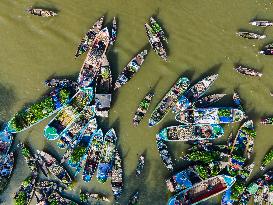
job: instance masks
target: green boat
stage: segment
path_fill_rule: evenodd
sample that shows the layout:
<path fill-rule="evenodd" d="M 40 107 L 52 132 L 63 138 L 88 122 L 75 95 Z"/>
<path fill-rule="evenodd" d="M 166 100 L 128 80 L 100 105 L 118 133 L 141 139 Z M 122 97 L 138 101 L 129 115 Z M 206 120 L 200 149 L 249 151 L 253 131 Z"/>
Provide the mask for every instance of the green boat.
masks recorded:
<path fill-rule="evenodd" d="M 25 179 L 22 183 L 19 189 L 15 194 L 14 198 L 15 202 L 15 205 L 26 205 L 30 204 L 30 202 L 33 196 L 35 185 L 37 181 L 37 173 L 33 173 Z"/>
<path fill-rule="evenodd" d="M 6 130 L 7 130 L 12 133 L 17 133 L 25 130 L 33 126 L 38 123 L 47 118 L 56 112 L 62 109 L 71 99 L 75 94 L 75 90 L 65 87 L 67 88 L 57 88 L 52 91 L 44 98 L 40 101 L 26 108 L 25 108 L 17 113 L 15 115 L 7 124 Z"/>
<path fill-rule="evenodd" d="M 179 97 L 187 90 L 190 84 L 190 82 L 188 78 L 184 77 L 180 77 L 178 81 L 176 83 L 164 97 L 159 103 L 154 110 L 149 121 L 149 125 L 150 127 L 155 125 L 159 123 L 165 116 L 173 107 L 177 102 Z"/>
<path fill-rule="evenodd" d="M 86 88 L 80 89 L 71 101 L 70 104 L 60 111 L 48 124 L 45 128 L 44 131 L 44 136 L 49 140 L 54 140 L 60 137 L 69 127 L 77 118 L 82 110 L 92 101 L 93 97 L 93 88 L 89 87 L 90 88 Z"/>
<path fill-rule="evenodd" d="M 142 99 L 139 105 L 139 107 L 138 107 L 133 119 L 133 125 L 135 126 L 139 125 L 139 124 L 145 115 L 149 108 L 151 102 L 154 95 L 154 93 L 153 92 L 149 92 L 144 98 L 145 99 Z"/>

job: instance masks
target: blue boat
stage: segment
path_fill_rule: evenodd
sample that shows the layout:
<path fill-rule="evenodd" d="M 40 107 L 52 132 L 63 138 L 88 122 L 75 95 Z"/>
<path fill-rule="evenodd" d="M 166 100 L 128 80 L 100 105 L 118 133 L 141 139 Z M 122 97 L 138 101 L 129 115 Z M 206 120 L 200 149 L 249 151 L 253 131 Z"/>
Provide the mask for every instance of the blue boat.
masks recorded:
<path fill-rule="evenodd" d="M 193 103 L 199 99 L 199 98 L 205 94 L 205 93 L 211 86 L 218 77 L 218 74 L 213 74 L 215 75 L 211 75 L 203 79 L 194 85 L 181 96 L 179 97 L 178 101 L 174 107 L 173 108 L 173 112 L 175 113 L 186 110 L 187 108 L 191 107 Z"/>
<path fill-rule="evenodd" d="M 101 159 L 98 165 L 98 169 L 97 176 L 98 181 L 102 183 L 106 182 L 110 173 L 111 172 L 114 161 L 116 148 L 117 137 L 114 129 L 112 128 L 106 133 L 104 138 L 104 142 L 101 154 Z"/>
<path fill-rule="evenodd" d="M 49 140 L 55 140 L 59 138 L 70 126 L 77 119 L 80 114 L 81 111 L 92 101 L 93 97 L 93 89 L 94 88 L 90 87 L 88 88 L 80 89 L 78 92 L 71 101 L 68 106 L 67 106 L 58 113 L 48 124 L 45 128 L 44 131 L 44 136 Z"/>

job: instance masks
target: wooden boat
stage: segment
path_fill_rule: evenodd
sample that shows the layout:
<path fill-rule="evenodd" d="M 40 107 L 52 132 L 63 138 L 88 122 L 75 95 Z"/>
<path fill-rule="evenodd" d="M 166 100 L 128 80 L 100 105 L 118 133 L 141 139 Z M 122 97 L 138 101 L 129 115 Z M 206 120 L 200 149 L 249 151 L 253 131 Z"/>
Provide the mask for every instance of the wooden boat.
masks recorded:
<path fill-rule="evenodd" d="M 80 71 L 78 79 L 78 83 L 80 87 L 87 87 L 91 86 L 97 75 L 103 61 L 104 57 L 105 54 L 109 44 L 110 39 L 108 29 L 104 28 L 97 34 L 91 47 L 87 54 L 87 56 L 85 59 Z"/>
<path fill-rule="evenodd" d="M 85 182 L 90 182 L 94 174 L 97 169 L 99 161 L 100 161 L 103 144 L 104 137 L 103 136 L 102 130 L 98 130 L 93 137 L 92 141 L 91 146 L 88 151 L 87 156 L 86 162 L 84 168 L 82 178 Z"/>
<path fill-rule="evenodd" d="M 55 192 L 59 192 L 63 190 L 62 189 L 57 183 L 53 181 L 44 180 L 36 183 L 34 194 L 36 198 L 37 202 L 37 203 L 42 205 L 44 204 L 48 204 L 48 198 L 51 194 Z"/>
<path fill-rule="evenodd" d="M 273 117 L 265 117 L 261 119 L 260 123 L 263 124 L 269 125 L 273 125 Z"/>
<path fill-rule="evenodd" d="M 91 119 L 88 123 L 87 127 L 82 130 L 82 132 L 77 135 L 69 145 L 67 148 L 66 152 L 63 155 L 62 160 L 61 158 L 61 163 L 63 163 L 68 160 L 68 159 L 71 155 L 73 151 L 73 149 L 77 146 L 81 139 L 81 136 L 82 138 L 84 132 L 94 133 L 93 134 L 97 131 L 97 123 L 96 118 L 93 119 Z"/>
<path fill-rule="evenodd" d="M 266 154 L 263 159 L 261 165 L 260 169 L 262 170 L 266 169 L 264 168 L 271 163 L 273 159 L 273 149 L 272 149 L 267 153 Z"/>
<path fill-rule="evenodd" d="M 176 193 L 189 188 L 193 186 L 193 185 L 202 181 L 200 177 L 195 171 L 193 168 L 194 167 L 190 167 L 177 173 L 173 175 L 173 176 L 166 180 L 166 184 L 169 191 L 172 192 L 176 192 Z"/>
<path fill-rule="evenodd" d="M 151 46 L 156 53 L 158 55 L 165 61 L 167 61 L 167 53 L 161 41 L 159 36 L 155 33 L 154 34 L 154 30 L 146 23 L 145 24 L 145 28 L 148 39 Z"/>
<path fill-rule="evenodd" d="M 116 40 L 117 36 L 117 24 L 116 19 L 114 16 L 112 23 L 111 36 L 110 40 L 110 44 L 113 45 Z"/>
<path fill-rule="evenodd" d="M 241 37 L 249 39 L 258 39 L 258 40 L 266 38 L 266 35 L 262 35 L 250 32 L 237 32 L 236 34 Z"/>
<path fill-rule="evenodd" d="M 109 198 L 103 194 L 99 193 L 91 193 L 85 192 L 81 190 L 80 193 L 80 199 L 82 203 L 88 203 L 88 199 L 91 198 L 99 201 L 110 202 Z"/>
<path fill-rule="evenodd" d="M 122 72 L 118 77 L 116 81 L 114 86 L 114 90 L 118 89 L 119 88 L 123 85 L 127 83 L 140 69 L 140 68 L 144 61 L 147 54 L 147 50 L 143 50 L 143 51 L 136 55 L 127 65 Z"/>
<path fill-rule="evenodd" d="M 220 149 L 214 146 L 207 146 L 209 147 L 204 147 L 201 149 L 198 148 L 197 150 L 193 149 L 189 150 L 189 152 L 181 159 L 188 161 L 196 163 L 200 163 L 207 164 L 216 161 L 224 161 L 231 156 L 227 153 L 227 150 L 222 148 Z"/>
<path fill-rule="evenodd" d="M 20 143 L 16 146 L 19 148 L 21 148 L 21 152 L 28 166 L 31 171 L 31 172 L 35 173 L 39 170 L 37 170 L 37 165 L 36 160 L 29 147 L 25 146 L 25 144 L 21 143 Z"/>
<path fill-rule="evenodd" d="M 179 97 L 187 90 L 190 84 L 190 82 L 188 78 L 184 77 L 180 77 L 179 79 L 173 86 L 160 102 L 158 104 L 154 110 L 149 120 L 149 125 L 150 127 L 155 125 L 159 123 L 165 116 L 173 107 L 177 102 Z"/>
<path fill-rule="evenodd" d="M 66 79 L 61 79 L 53 78 L 49 80 L 46 80 L 44 83 L 44 84 L 49 87 L 53 88 L 58 87 L 56 88 L 67 87 L 73 87 L 71 88 L 76 89 L 77 85 L 78 86 L 77 82 L 76 82 L 72 80 Z"/>
<path fill-rule="evenodd" d="M 188 90 L 182 95 L 178 98 L 178 102 L 176 104 L 173 108 L 173 112 L 176 113 L 184 110 L 192 106 L 192 102 L 193 104 L 199 98 L 203 95 L 205 94 L 205 93 L 211 86 L 218 77 L 218 74 L 216 74 L 208 76 L 192 86 L 189 90 Z"/>
<path fill-rule="evenodd" d="M 268 27 L 273 25 L 273 22 L 264 20 L 260 20 L 258 21 L 257 19 L 256 21 L 252 21 L 248 23 L 251 25 L 261 27 Z"/>
<path fill-rule="evenodd" d="M 49 205 L 50 204 L 66 205 L 77 205 L 79 204 L 67 198 L 62 197 L 58 192 L 53 192 L 48 198 Z"/>
<path fill-rule="evenodd" d="M 113 195 L 115 200 L 118 200 L 120 197 L 123 190 L 123 174 L 122 159 L 117 149 L 116 149 L 115 153 L 115 157 L 113 167 L 111 173 L 111 184 Z"/>
<path fill-rule="evenodd" d="M 79 115 L 71 125 L 63 133 L 57 143 L 57 145 L 58 147 L 63 149 L 69 147 L 71 143 L 75 140 L 78 135 L 81 135 L 81 132 L 88 126 L 88 122 L 93 118 L 95 117 L 95 107 L 93 106 L 86 106 L 80 113 Z"/>
<path fill-rule="evenodd" d="M 30 204 L 30 202 L 33 196 L 35 185 L 37 181 L 37 172 L 33 173 L 24 180 L 20 186 L 18 191 L 15 194 L 14 198 L 15 204 L 22 204 L 26 205 Z"/>
<path fill-rule="evenodd" d="M 151 103 L 152 99 L 154 95 L 154 93 L 153 92 L 149 92 L 141 101 L 138 107 L 136 112 L 135 113 L 133 120 L 133 125 L 136 126 L 140 123 L 143 118 L 148 110 Z"/>
<path fill-rule="evenodd" d="M 4 130 L 0 132 L 0 157 L 5 157 L 9 153 L 11 146 L 13 142 L 13 134 L 9 132 L 5 129 Z"/>
<path fill-rule="evenodd" d="M 139 196 L 139 192 L 137 192 L 139 191 L 135 192 L 133 196 L 131 196 L 129 200 L 128 205 L 134 205 L 138 204 Z"/>
<path fill-rule="evenodd" d="M 43 17 L 52 17 L 58 15 L 57 13 L 53 11 L 40 8 L 30 8 L 26 10 L 28 11 L 27 12 L 33 15 L 35 15 Z"/>
<path fill-rule="evenodd" d="M 96 115 L 102 117 L 108 117 L 108 113 L 110 109 L 112 92 L 112 76 L 110 67 L 109 62 L 106 56 L 107 55 L 104 55 L 104 59 L 97 77 L 96 81 L 95 100 L 96 111 Z"/>
<path fill-rule="evenodd" d="M 76 52 L 75 57 L 77 57 L 86 52 L 92 45 L 93 44 L 96 37 L 101 30 L 102 29 L 102 25 L 104 20 L 104 16 L 102 16 L 102 17 L 95 22 L 95 23 L 89 30 L 82 39 L 80 43 Z"/>
<path fill-rule="evenodd" d="M 144 168 L 145 160 L 145 158 L 143 154 L 141 155 L 139 156 L 141 157 L 139 157 L 136 169 L 136 175 L 137 177 L 140 176 L 140 175 L 142 172 Z"/>
<path fill-rule="evenodd" d="M 16 113 L 13 118 L 9 121 L 6 128 L 5 129 L 9 132 L 13 133 L 17 133 L 25 130 L 31 127 L 47 118 L 63 108 L 71 99 L 75 94 L 75 92 L 73 89 L 65 88 L 56 88 L 40 101 Z"/>
<path fill-rule="evenodd" d="M 262 77 L 262 73 L 259 72 L 254 69 L 242 66 L 243 65 L 239 65 L 235 67 L 234 66 L 234 70 L 244 75 L 256 77 Z"/>
<path fill-rule="evenodd" d="M 212 95 L 205 96 L 194 102 L 192 107 L 206 107 L 220 100 L 225 96 L 227 95 L 225 94 L 210 94 Z"/>
<path fill-rule="evenodd" d="M 4 156 L 0 156 L 0 192 L 4 191 L 4 190 L 7 186 L 10 178 L 12 174 L 14 166 L 14 155 L 12 151 L 11 153 L 7 154 Z"/>
<path fill-rule="evenodd" d="M 200 182 L 196 184 L 190 188 L 182 191 L 178 194 L 170 198 L 169 202 L 168 200 L 168 205 L 174 205 L 178 204 L 189 205 L 194 205 L 207 200 L 225 191 L 231 187 L 234 183 L 237 180 L 233 177 L 231 177 L 224 175 L 219 175 L 217 176 L 216 176 Z"/>
<path fill-rule="evenodd" d="M 98 181 L 102 183 L 106 182 L 107 179 L 112 169 L 114 161 L 116 148 L 117 138 L 116 134 L 114 129 L 112 128 L 105 134 L 103 146 L 101 152 L 101 158 L 99 162 L 98 167 L 97 177 Z"/>
<path fill-rule="evenodd" d="M 161 158 L 164 164 L 167 168 L 168 170 L 172 171 L 173 169 L 173 162 L 170 154 L 168 150 L 167 146 L 163 140 L 159 139 L 156 140 L 157 146 L 157 148 L 159 152 Z"/>
<path fill-rule="evenodd" d="M 41 151 L 37 150 L 36 158 L 44 174 L 48 177 L 49 173 L 54 176 L 58 179 L 65 185 L 67 186 L 71 184 L 72 182 L 72 180 L 69 174 L 63 166 L 51 155 L 43 151 Z"/>
<path fill-rule="evenodd" d="M 86 105 L 87 105 L 92 101 L 93 97 L 93 88 L 89 87 L 91 88 L 86 89 L 82 89 L 78 92 L 77 93 L 71 101 L 69 105 L 65 107 L 51 120 L 45 128 L 44 131 L 44 136 L 49 140 L 55 140 L 61 136 L 70 125 L 74 122 Z"/>
<path fill-rule="evenodd" d="M 247 157 L 248 159 L 250 158 L 254 148 L 254 138 L 256 137 L 256 133 L 254 129 L 253 123 L 250 119 L 249 121 L 247 121 L 242 125 L 238 131 L 236 136 L 231 146 L 230 152 L 231 156 L 230 155 L 229 161 L 228 172 L 232 175 L 234 175 L 238 173 L 242 168 L 245 164 Z"/>
<path fill-rule="evenodd" d="M 150 20 L 151 26 L 154 32 L 155 33 L 159 36 L 158 37 L 162 38 L 162 40 L 164 40 L 167 44 L 168 42 L 166 36 L 162 28 L 156 21 L 153 17 L 150 17 Z"/>
<path fill-rule="evenodd" d="M 92 139 L 96 133 L 94 134 L 93 130 L 87 129 L 86 129 L 78 141 L 75 146 L 73 145 L 74 148 L 73 149 L 71 153 L 67 164 L 73 168 L 78 168 L 76 169 L 82 168 L 79 166 L 83 160 L 84 162 L 85 160 L 87 156 L 86 156 L 90 147 L 92 143 Z M 79 171 L 78 169 L 77 172 Z"/>
<path fill-rule="evenodd" d="M 252 154 L 254 147 L 254 140 L 256 136 L 256 132 L 254 129 L 253 121 L 251 120 L 245 121 L 238 131 L 235 139 L 232 145 L 231 152 L 232 156 L 234 154 L 242 156 L 247 156 L 245 157 L 250 158 L 251 153 Z"/>
<path fill-rule="evenodd" d="M 229 162 L 223 161 L 214 161 L 208 164 L 197 164 L 193 166 L 195 171 L 199 176 L 202 180 L 205 180 L 211 177 L 213 177 L 219 174 L 223 169 L 227 167 L 228 163 Z"/>
<path fill-rule="evenodd" d="M 212 140 L 220 138 L 224 134 L 224 130 L 220 125 L 216 124 L 198 124 L 196 125 L 187 125 L 171 126 L 163 129 L 157 134 L 160 139 L 167 141 L 182 141 L 201 140 Z"/>
<path fill-rule="evenodd" d="M 181 112 L 176 115 L 175 118 L 177 121 L 186 124 L 216 124 L 229 123 L 233 123 L 238 122 L 246 118 L 244 111 L 240 109 L 229 107 L 220 107 L 222 108 L 214 107 L 216 108 L 210 107 L 212 108 L 203 108 L 189 109 Z"/>

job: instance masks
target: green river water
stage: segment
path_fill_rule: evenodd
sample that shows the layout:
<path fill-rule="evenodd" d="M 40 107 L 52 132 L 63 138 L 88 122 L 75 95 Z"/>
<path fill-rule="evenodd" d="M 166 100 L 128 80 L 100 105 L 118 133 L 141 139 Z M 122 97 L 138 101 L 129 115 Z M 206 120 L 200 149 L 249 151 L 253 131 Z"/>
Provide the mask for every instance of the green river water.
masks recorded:
<path fill-rule="evenodd" d="M 264 45 L 273 41 L 273 28 L 262 29 L 250 26 L 248 22 L 253 18 L 273 20 L 273 7 L 270 0 L 189 0 L 140 0 L 136 1 L 128 0 L 99 0 L 61 0 L 40 1 L 24 0 L 0 0 L 0 119 L 2 123 L 6 122 L 19 110 L 25 105 L 34 102 L 49 90 L 43 85 L 43 81 L 53 76 L 68 76 L 76 79 L 85 56 L 74 60 L 74 54 L 80 40 L 89 27 L 102 15 L 106 15 L 106 22 L 110 23 L 115 15 L 118 19 L 118 36 L 115 45 L 109 50 L 108 55 L 115 79 L 132 57 L 148 43 L 144 28 L 144 24 L 151 15 L 155 15 L 166 30 L 169 36 L 169 62 L 163 62 L 151 49 L 139 73 L 125 86 L 114 93 L 114 100 L 109 120 L 105 120 L 100 123 L 104 130 L 114 126 L 119 136 L 119 146 L 124 160 L 125 180 L 125 187 L 120 203 L 125 204 L 132 193 L 137 190 L 141 192 L 139 204 L 147 205 L 151 204 L 156 205 L 167 204 L 167 192 L 164 180 L 171 175 L 161 161 L 156 147 L 155 136 L 159 129 L 169 125 L 176 125 L 173 114 L 169 114 L 162 123 L 152 128 L 148 128 L 147 124 L 151 109 L 139 127 L 134 128 L 132 124 L 132 119 L 139 102 L 151 87 L 155 86 L 155 96 L 151 106 L 152 110 L 179 76 L 183 74 L 195 82 L 205 76 L 215 72 L 219 73 L 219 77 L 210 91 L 227 93 L 228 95 L 222 103 L 226 105 L 231 105 L 231 97 L 235 88 L 240 94 L 246 111 L 250 118 L 254 120 L 257 133 L 255 148 L 256 174 L 263 155 L 273 146 L 272 137 L 273 126 L 259 126 L 258 121 L 261 116 L 272 114 L 273 99 L 269 94 L 273 89 L 273 57 L 258 55 L 258 50 Z M 49 119 L 16 136 L 15 145 L 20 141 L 25 141 L 34 149 L 43 149 L 48 150 L 60 159 L 62 151 L 55 147 L 55 143 L 48 142 L 43 136 L 43 129 Z M 21 155 L 17 152 L 16 167 L 6 191 L 0 196 L 1 203 L 6 205 L 13 204 L 12 196 L 29 171 Z M 34 5 L 59 9 L 59 16 L 51 18 L 43 18 L 30 15 L 25 12 L 27 8 Z M 239 62 L 254 67 L 262 71 L 264 75 L 259 79 L 254 79 L 240 75 L 232 69 L 234 64 Z M 111 196 L 110 183 L 98 184 L 95 179 L 90 183 L 84 183 L 79 177 L 76 185 L 78 194 L 80 187 L 85 187 L 89 190 L 99 191 Z M 176 171 L 183 166 L 183 162 L 179 160 L 188 145 L 181 143 L 170 143 L 169 147 L 175 159 Z M 267 38 L 260 41 L 242 39 L 236 36 L 235 32 L 240 29 L 253 31 L 267 34 Z M 144 173 L 140 179 L 135 178 L 135 169 L 138 157 L 145 150 L 147 158 Z M 239 124 L 225 126 L 226 136 L 231 130 L 236 134 Z M 220 204 L 218 199 L 214 198 L 205 204 Z M 34 199 L 31 204 L 36 204 Z M 225 137 L 219 140 L 224 141 Z"/>

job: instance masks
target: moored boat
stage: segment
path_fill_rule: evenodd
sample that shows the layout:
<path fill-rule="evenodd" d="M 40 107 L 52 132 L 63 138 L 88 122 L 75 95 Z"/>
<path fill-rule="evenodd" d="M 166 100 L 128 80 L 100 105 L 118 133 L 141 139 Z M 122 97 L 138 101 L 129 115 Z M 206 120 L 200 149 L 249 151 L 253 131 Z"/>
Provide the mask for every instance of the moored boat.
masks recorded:
<path fill-rule="evenodd" d="M 159 152 L 159 154 L 164 164 L 167 168 L 168 170 L 172 171 L 173 169 L 173 162 L 170 154 L 168 150 L 167 146 L 164 141 L 160 139 L 156 139 L 157 147 L 157 148 Z"/>
<path fill-rule="evenodd" d="M 133 120 L 133 125 L 137 126 L 141 121 L 145 115 L 148 110 L 151 103 L 152 99 L 154 95 L 154 93 L 153 92 L 149 92 L 141 101 L 138 107 L 136 112 L 135 113 Z"/>
<path fill-rule="evenodd" d="M 127 205 L 136 205 L 138 203 L 139 197 L 139 192 L 138 191 L 136 192 L 131 196 Z"/>
<path fill-rule="evenodd" d="M 195 84 L 182 95 L 178 98 L 178 102 L 176 104 L 173 108 L 173 112 L 176 113 L 184 110 L 192 106 L 192 102 L 193 104 L 199 98 L 203 95 L 204 95 L 207 90 L 211 87 L 214 82 L 218 77 L 218 74 L 214 74 L 209 76 L 208 76 L 201 80 Z"/>
<path fill-rule="evenodd" d="M 111 173 L 111 184 L 113 195 L 115 200 L 118 200 L 120 197 L 123 190 L 123 174 L 122 159 L 117 149 L 116 149 L 115 153 L 115 157 L 113 167 Z"/>
<path fill-rule="evenodd" d="M 150 44 L 152 48 L 156 53 L 158 55 L 165 61 L 167 61 L 167 53 L 162 43 L 160 37 L 156 34 L 158 33 L 154 33 L 154 30 L 146 23 L 144 24 L 145 28 L 148 39 Z"/>
<path fill-rule="evenodd" d="M 200 182 L 196 184 L 190 188 L 180 192 L 180 193 L 170 198 L 169 202 L 168 200 L 168 205 L 174 205 L 178 204 L 189 205 L 194 205 L 207 200 L 225 191 L 231 187 L 234 183 L 236 180 L 235 178 L 224 175 L 220 175 L 216 176 Z"/>
<path fill-rule="evenodd" d="M 0 132 L 0 157 L 4 157 L 9 153 L 11 146 L 13 142 L 13 134 L 9 132 L 5 129 L 4 130 Z"/>
<path fill-rule="evenodd" d="M 114 86 L 114 90 L 118 89 L 119 88 L 123 85 L 127 83 L 140 69 L 145 59 L 145 57 L 147 54 L 147 50 L 143 50 L 143 51 L 136 55 L 127 65 L 123 70 L 121 74 L 118 77 L 116 81 Z"/>
<path fill-rule="evenodd" d="M 140 176 L 140 175 L 142 172 L 144 168 L 145 160 L 145 158 L 143 154 L 141 155 L 139 156 L 141 157 L 139 157 L 136 169 L 136 176 Z"/>
<path fill-rule="evenodd" d="M 21 148 L 21 152 L 28 166 L 31 171 L 31 172 L 36 173 L 38 171 L 37 168 L 36 158 L 34 156 L 31 152 L 30 148 L 25 145 L 26 144 L 20 143 L 16 146 L 20 148 Z"/>
<path fill-rule="evenodd" d="M 158 36 L 159 37 L 163 39 L 161 40 L 163 40 L 167 43 L 168 43 L 167 38 L 165 34 L 165 33 L 162 28 L 153 17 L 150 17 L 150 20 L 151 26 L 153 30 Z"/>
<path fill-rule="evenodd" d="M 72 87 L 73 89 L 77 89 L 76 88 L 78 85 L 75 81 L 67 79 L 61 79 L 53 78 L 49 80 L 46 80 L 44 83 L 46 86 L 54 88 L 55 87 L 61 88 L 62 87 Z"/>
<path fill-rule="evenodd" d="M 95 22 L 95 23 L 89 30 L 82 39 L 78 47 L 77 51 L 75 55 L 75 57 L 77 57 L 86 52 L 94 42 L 94 40 L 96 36 L 101 30 L 104 19 L 104 16 L 102 16 L 102 17 Z"/>
<path fill-rule="evenodd" d="M 58 162 L 56 158 L 55 158 L 51 155 L 43 151 L 37 150 L 36 158 L 44 174 L 47 175 L 50 173 L 58 179 L 65 185 L 67 186 L 71 184 L 72 182 L 72 180 L 69 174 L 63 166 Z"/>
<path fill-rule="evenodd" d="M 255 21 L 250 21 L 249 24 L 254 26 L 263 27 L 268 27 L 273 25 L 273 22 L 265 20 L 253 20 Z"/>
<path fill-rule="evenodd" d="M 107 28 L 104 28 L 97 34 L 91 47 L 87 54 L 87 55 L 82 66 L 78 77 L 78 81 L 79 87 L 89 87 L 93 82 L 97 76 L 99 70 L 103 61 L 104 57 L 105 54 L 109 44 L 110 38 L 109 33 Z"/>
<path fill-rule="evenodd" d="M 220 100 L 225 96 L 227 95 L 225 94 L 210 94 L 212 95 L 205 96 L 201 98 L 193 103 L 193 107 L 206 107 Z"/>
<path fill-rule="evenodd" d="M 82 133 L 88 125 L 88 123 L 95 115 L 95 107 L 93 106 L 86 106 L 80 113 L 79 115 L 71 125 L 63 132 L 58 141 L 57 144 L 58 147 L 63 149 L 69 147 L 77 137 L 77 136 L 82 134 Z"/>
<path fill-rule="evenodd" d="M 92 141 L 91 146 L 88 151 L 87 156 L 86 162 L 84 168 L 82 178 L 85 182 L 89 182 L 92 178 L 94 174 L 97 169 L 99 161 L 100 161 L 103 143 L 104 138 L 101 130 L 98 130 L 94 135 Z"/>
<path fill-rule="evenodd" d="M 190 82 L 188 78 L 184 77 L 180 77 L 178 81 L 177 81 L 163 98 L 158 104 L 154 110 L 149 120 L 149 125 L 150 127 L 155 125 L 159 123 L 165 116 L 173 107 L 177 102 L 179 97 L 187 90 L 190 84 Z"/>
<path fill-rule="evenodd" d="M 112 169 L 114 161 L 115 155 L 116 145 L 117 141 L 117 137 L 114 129 L 112 127 L 105 135 L 103 145 L 101 152 L 101 158 L 99 162 L 98 167 L 97 177 L 98 181 L 102 183 L 106 182 L 107 179 Z"/>
<path fill-rule="evenodd" d="M 36 172 L 34 173 L 33 173 L 24 180 L 20 186 L 18 191 L 16 192 L 14 197 L 15 203 L 16 204 L 21 204 L 26 205 L 30 204 L 30 202 L 33 196 L 35 185 L 37 181 L 37 176 L 38 176 Z"/>
<path fill-rule="evenodd" d="M 203 108 L 189 109 L 181 112 L 176 115 L 175 118 L 177 121 L 186 124 L 216 124 L 229 123 L 233 123 L 238 122 L 246 118 L 244 111 L 240 109 L 229 107 L 214 107 L 216 108 L 210 107 L 212 108 Z"/>
<path fill-rule="evenodd" d="M 172 192 L 179 192 L 183 190 L 185 190 L 191 187 L 195 184 L 201 181 L 201 179 L 198 174 L 194 171 L 193 167 L 190 167 L 177 173 L 173 175 L 173 176 L 166 180 L 166 184 L 169 191 Z"/>
<path fill-rule="evenodd" d="M 236 34 L 241 37 L 249 39 L 258 39 L 258 40 L 266 38 L 266 35 L 262 35 L 250 32 L 237 32 Z"/>
<path fill-rule="evenodd" d="M 201 140 L 213 140 L 219 138 L 224 134 L 224 130 L 220 125 L 216 124 L 198 124 L 196 125 L 187 125 L 171 126 L 163 129 L 157 134 L 160 139 L 167 141 L 182 141 Z"/>
<path fill-rule="evenodd" d="M 4 155 L 6 156 L 0 156 L 0 192 L 2 192 L 6 187 L 12 174 L 14 166 L 14 156 L 13 152 L 9 152 L 11 153 Z"/>
<path fill-rule="evenodd" d="M 62 197 L 58 192 L 53 192 L 48 198 L 49 205 L 50 204 L 66 205 L 77 205 L 79 204 L 67 198 Z"/>
<path fill-rule="evenodd" d="M 114 16 L 112 23 L 111 33 L 110 44 L 113 45 L 116 40 L 117 36 L 117 22 L 115 17 Z"/>
<path fill-rule="evenodd" d="M 112 76 L 110 67 L 109 62 L 106 56 L 107 55 L 104 55 L 102 64 L 100 70 L 96 79 L 95 101 L 96 111 L 96 115 L 102 117 L 108 117 L 108 113 L 110 109 L 112 94 Z"/>
<path fill-rule="evenodd" d="M 75 94 L 75 92 L 73 89 L 65 88 L 57 88 L 52 91 L 44 98 L 40 101 L 28 107 L 23 109 L 15 114 L 13 118 L 8 122 L 6 129 L 9 132 L 13 133 L 17 133 L 25 130 L 40 122 L 63 108 L 71 99 Z"/>
<path fill-rule="evenodd" d="M 97 134 L 92 131 L 94 130 L 86 129 L 85 130 L 78 140 L 76 141 L 79 141 L 72 146 L 74 147 L 73 149 L 68 160 L 68 165 L 72 167 L 73 168 L 77 168 L 76 172 L 79 172 L 79 167 L 80 169 L 83 162 L 86 159 L 88 151 L 92 143 L 93 136 Z"/>
<path fill-rule="evenodd" d="M 261 165 L 260 169 L 262 170 L 266 169 L 264 168 L 271 163 L 273 159 L 273 149 L 272 149 L 267 153 L 266 154 L 263 159 Z"/>
<path fill-rule="evenodd" d="M 89 88 L 81 89 L 74 97 L 71 101 L 69 105 L 65 107 L 51 120 L 45 128 L 44 131 L 44 135 L 47 139 L 51 140 L 55 140 L 61 136 L 64 132 L 75 120 L 79 115 L 80 113 L 84 108 L 86 106 L 92 101 L 93 97 L 93 88 Z"/>
<path fill-rule="evenodd" d="M 49 203 L 48 200 L 48 198 L 52 193 L 62 191 L 62 187 L 60 187 L 57 183 L 53 181 L 44 180 L 36 183 L 34 194 L 36 198 L 38 205 L 40 204 L 41 205 Z"/>
<path fill-rule="evenodd" d="M 239 65 L 235 67 L 234 66 L 234 70 L 244 75 L 256 77 L 262 77 L 263 74 L 259 72 L 252 68 L 247 67 L 240 65 Z"/>
<path fill-rule="evenodd" d="M 27 12 L 33 15 L 35 15 L 43 17 L 50 17 L 58 15 L 57 13 L 51 10 L 44 9 L 40 8 L 30 8 L 26 10 L 28 11 Z"/>
<path fill-rule="evenodd" d="M 262 124 L 273 125 L 273 117 L 265 117 L 261 119 L 260 123 Z"/>

